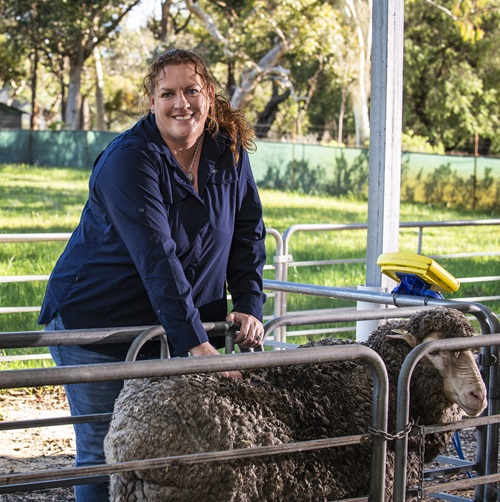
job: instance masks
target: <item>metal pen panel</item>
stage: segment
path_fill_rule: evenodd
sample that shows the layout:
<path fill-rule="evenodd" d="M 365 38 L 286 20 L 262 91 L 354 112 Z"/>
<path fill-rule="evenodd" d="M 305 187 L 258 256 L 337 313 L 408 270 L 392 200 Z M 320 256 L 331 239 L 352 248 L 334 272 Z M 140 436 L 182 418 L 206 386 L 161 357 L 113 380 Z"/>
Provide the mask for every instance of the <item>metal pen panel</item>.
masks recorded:
<path fill-rule="evenodd" d="M 404 361 L 398 380 L 396 430 L 396 434 L 405 430 L 409 420 L 410 382 L 413 371 L 420 360 L 431 352 L 441 350 L 462 350 L 486 346 L 488 347 L 500 345 L 500 333 L 473 337 L 446 339 L 426 342 L 413 349 Z M 408 433 L 395 441 L 395 455 L 394 502 L 404 502 L 406 495 L 406 478 L 408 443 Z M 491 475 L 490 479 L 475 478 L 478 484 L 496 481 L 497 475 Z M 468 426 L 464 422 L 464 427 Z"/>
<path fill-rule="evenodd" d="M 362 360 L 369 365 L 374 383 L 372 398 L 372 425 L 375 430 L 387 432 L 388 380 L 385 365 L 379 355 L 370 348 L 359 345 L 329 347 L 311 347 L 306 350 L 274 351 L 204 357 L 198 357 L 83 365 L 78 366 L 1 371 L 0 388 L 31 387 L 100 381 L 105 380 L 118 380 L 200 373 L 207 373 L 306 364 L 322 364 L 340 361 Z M 373 442 L 371 481 L 371 501 L 383 502 L 385 485 L 386 442 L 382 438 L 374 437 Z M 114 465 L 91 468 L 77 468 L 45 473 L 0 476 L 0 484 L 6 485 L 28 481 L 69 477 L 76 477 L 80 474 L 85 476 L 113 472 Z M 287 447 L 299 451 L 302 443 L 298 442 Z M 251 447 L 252 452 L 243 452 L 243 456 L 255 453 Z M 135 462 L 131 470 L 140 469 Z M 165 462 L 169 459 L 159 459 Z"/>

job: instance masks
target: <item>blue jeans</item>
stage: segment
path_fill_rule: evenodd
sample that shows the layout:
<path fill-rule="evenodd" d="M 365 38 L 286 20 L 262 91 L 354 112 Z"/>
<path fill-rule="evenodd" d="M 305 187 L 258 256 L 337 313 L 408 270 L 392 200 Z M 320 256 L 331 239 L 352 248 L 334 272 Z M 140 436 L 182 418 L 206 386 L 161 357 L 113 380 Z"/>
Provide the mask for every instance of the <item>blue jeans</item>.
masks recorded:
<path fill-rule="evenodd" d="M 123 381 L 104 381 L 87 383 L 64 385 L 70 410 L 72 416 L 100 413 L 113 412 L 114 403 L 123 386 Z M 87 466 L 105 463 L 103 444 L 104 438 L 108 431 L 109 422 L 91 422 L 93 423 L 74 424 L 76 439 L 76 455 L 75 466 Z M 57 366 L 64 366 L 116 362 L 124 360 L 90 350 L 82 346 L 55 346 L 49 348 L 51 355 Z M 109 482 L 92 484 L 75 485 L 75 494 L 77 502 L 109 502 Z M 49 331 L 65 330 L 60 316 L 56 315 L 52 321 L 44 328 Z"/>

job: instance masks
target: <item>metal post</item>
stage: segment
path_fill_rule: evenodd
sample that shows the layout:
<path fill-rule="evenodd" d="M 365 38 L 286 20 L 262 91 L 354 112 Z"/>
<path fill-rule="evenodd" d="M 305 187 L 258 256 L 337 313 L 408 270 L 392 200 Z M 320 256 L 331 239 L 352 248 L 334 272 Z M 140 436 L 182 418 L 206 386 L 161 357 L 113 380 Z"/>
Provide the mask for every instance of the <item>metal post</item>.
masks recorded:
<path fill-rule="evenodd" d="M 488 415 L 495 415 L 500 413 L 500 394 L 499 390 L 500 380 L 500 375 L 498 362 L 499 360 L 499 346 L 493 346 L 490 348 L 491 354 L 491 361 L 497 361 L 497 363 L 492 365 L 489 369 L 489 381 L 485 382 L 488 384 Z M 498 470 L 499 436 L 499 423 L 494 423 L 487 426 L 487 447 L 485 465 L 485 475 L 497 474 Z M 484 498 L 487 501 L 491 501 L 498 500 L 499 494 L 498 488 L 491 485 L 486 485 L 485 489 Z"/>
<path fill-rule="evenodd" d="M 402 0 L 380 0 L 373 3 L 372 19 L 373 33 L 371 98 L 370 120 L 371 126 L 369 161 L 369 183 L 366 286 L 387 287 L 390 279 L 381 276 L 380 270 L 376 262 L 379 254 L 398 250 L 401 160 L 402 94 L 403 66 L 404 18 L 404 4 Z"/>
<path fill-rule="evenodd" d="M 267 235 L 271 235 L 275 238 L 276 246 L 275 254 L 273 258 L 275 269 L 275 277 L 276 281 L 284 281 L 286 274 L 286 263 L 284 253 L 284 245 L 282 235 L 275 229 L 270 228 L 266 229 Z M 285 308 L 286 312 L 286 294 L 285 294 L 276 290 L 274 300 L 274 317 L 282 316 Z M 286 331 L 284 328 L 276 333 L 275 339 L 278 341 L 286 341 Z"/>

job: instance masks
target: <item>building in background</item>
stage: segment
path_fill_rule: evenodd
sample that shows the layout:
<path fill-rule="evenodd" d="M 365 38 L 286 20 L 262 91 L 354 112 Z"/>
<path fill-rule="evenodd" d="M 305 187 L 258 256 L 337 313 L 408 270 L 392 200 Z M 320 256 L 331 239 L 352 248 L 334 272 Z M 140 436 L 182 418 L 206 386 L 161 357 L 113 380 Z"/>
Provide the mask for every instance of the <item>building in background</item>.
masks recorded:
<path fill-rule="evenodd" d="M 7 105 L 4 103 L 0 103 L 0 129 L 20 129 L 23 127 L 22 122 L 23 116 L 26 112 L 12 106 Z"/>

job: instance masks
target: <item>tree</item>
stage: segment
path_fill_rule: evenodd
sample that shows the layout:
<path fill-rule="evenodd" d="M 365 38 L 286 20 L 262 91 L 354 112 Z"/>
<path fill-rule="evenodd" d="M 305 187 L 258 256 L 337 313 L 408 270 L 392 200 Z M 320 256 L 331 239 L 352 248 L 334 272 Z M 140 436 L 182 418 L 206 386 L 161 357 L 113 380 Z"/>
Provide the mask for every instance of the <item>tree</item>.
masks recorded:
<path fill-rule="evenodd" d="M 371 20 L 372 0 L 333 0 L 338 3 L 343 16 L 343 23 L 350 27 L 351 31 L 355 38 L 357 44 L 350 44 L 354 49 L 354 54 L 356 59 L 355 72 L 355 78 L 349 88 L 349 92 L 351 99 L 351 105 L 353 110 L 356 130 L 356 146 L 361 146 L 368 143 L 370 135 L 369 110 L 369 103 L 371 78 L 372 18 Z"/>
<path fill-rule="evenodd" d="M 141 91 L 143 79 L 149 62 L 153 56 L 158 42 L 148 28 L 132 28 L 126 25 L 122 29 L 120 36 L 108 41 L 105 47 L 100 50 L 104 76 L 103 88 L 105 111 L 105 128 L 114 131 L 121 131 L 129 127 L 138 116 L 145 112 L 146 108 L 141 101 Z"/>
<path fill-rule="evenodd" d="M 156 40 L 145 40 L 146 29 L 120 36 L 126 29 L 124 17 L 140 0 L 101 0 L 78 2 L 62 0 L 0 0 L 0 51 L 0 83 L 3 101 L 32 104 L 32 127 L 60 127 L 59 115 L 64 117 L 68 128 L 81 127 L 80 111 L 88 107 L 91 127 L 104 128 L 120 131 L 139 113 L 138 93 L 147 63 L 155 54 L 173 46 L 194 48 L 207 60 L 222 91 L 235 106 L 244 108 L 259 137 L 295 134 L 327 141 L 364 143 L 369 133 L 368 115 L 371 41 L 370 0 L 163 0 L 161 19 L 148 21 Z M 473 151 L 475 136 L 493 153 L 500 153 L 500 103 L 498 87 L 500 68 L 500 0 L 406 0 L 404 104 L 403 130 L 409 142 L 428 140 L 430 149 Z M 99 58 L 103 66 L 103 78 L 99 78 Z M 79 103 L 82 94 L 88 102 Z"/>
<path fill-rule="evenodd" d="M 38 109 L 37 88 L 37 83 L 43 32 L 46 25 L 46 12 L 45 5 L 40 1 L 28 2 L 24 0 L 15 1 L 3 0 L 0 4 L 0 17 L 6 30 L 2 43 L 6 56 L 2 70 L 3 76 L 17 92 L 20 88 L 15 82 L 16 78 L 29 74 L 31 93 L 31 104 L 30 129 L 37 128 Z M 18 58 L 27 58 L 30 62 L 30 67 L 25 74 Z M 12 63 L 16 64 L 15 68 Z"/>
<path fill-rule="evenodd" d="M 231 41 L 230 34 L 234 25 L 234 20 L 238 18 L 238 14 L 233 5 L 226 5 L 225 10 L 231 12 L 230 22 L 224 26 L 207 11 L 202 8 L 198 0 L 186 0 L 185 4 L 190 13 L 194 15 L 202 24 L 211 38 L 219 47 L 226 58 L 234 61 L 236 54 L 246 56 L 245 66 L 241 74 L 240 81 L 235 87 L 231 97 L 231 105 L 236 108 L 244 108 L 252 99 L 259 82 L 266 78 L 279 79 L 288 82 L 288 72 L 281 67 L 280 63 L 288 48 L 288 41 L 286 36 L 277 25 L 272 17 L 269 23 L 273 26 L 274 44 L 255 62 L 247 52 L 243 53 L 238 45 Z M 238 7 L 243 7 L 244 3 L 240 3 Z M 221 32 L 225 28 L 226 35 Z M 266 33 L 270 30 L 266 29 Z"/>
<path fill-rule="evenodd" d="M 67 127 L 75 131 L 79 126 L 79 102 L 82 73 L 85 61 L 93 54 L 94 48 L 116 35 L 123 17 L 141 0 L 95 0 L 91 2 L 67 2 L 63 0 L 52 0 L 52 7 L 57 13 L 57 18 L 52 19 L 50 25 L 51 32 L 47 44 L 52 51 L 67 58 L 69 62 L 69 81 L 67 101 L 64 119 Z"/>
<path fill-rule="evenodd" d="M 95 83 L 96 109 L 96 128 L 99 130 L 106 130 L 105 121 L 105 115 L 104 92 L 104 78 L 102 65 L 99 47 L 95 46 L 94 49 L 95 71 L 96 77 Z"/>
<path fill-rule="evenodd" d="M 71 2 L 64 0 L 2 0 L 0 4 L 3 24 L 9 29 L 5 43 L 9 55 L 20 49 L 23 55 L 30 54 L 31 61 L 32 121 L 38 116 L 37 107 L 37 81 L 40 65 L 51 69 L 59 80 L 62 96 L 66 95 L 64 87 L 68 87 L 67 98 L 63 103 L 66 126 L 72 129 L 78 128 L 79 124 L 80 106 L 79 102 L 82 73 L 85 61 L 92 55 L 95 47 L 117 34 L 121 20 L 141 0 L 94 0 L 90 2 Z M 68 67 L 63 63 L 68 60 Z M 65 79 L 66 70 L 69 74 Z"/>
<path fill-rule="evenodd" d="M 260 135 L 268 131 L 280 108 L 291 100 L 298 104 L 291 109 L 296 109 L 298 114 L 294 119 L 302 123 L 316 88 L 320 63 L 335 54 L 336 44 L 328 47 L 324 40 L 332 41 L 331 33 L 337 33 L 335 25 L 336 17 L 330 4 L 310 0 L 262 1 L 239 0 L 227 2 L 196 1 L 192 0 L 184 2 L 193 20 L 192 30 L 199 30 L 200 26 L 208 37 L 207 41 L 214 47 L 213 60 L 226 64 L 228 96 L 233 106 L 246 109 L 248 115 L 260 124 L 263 119 L 266 126 L 258 131 Z M 305 64 L 305 60 L 311 60 L 313 64 Z M 299 71 L 295 71 L 295 66 L 300 67 Z"/>
<path fill-rule="evenodd" d="M 498 87 L 500 18 L 498 9 L 491 9 L 493 3 L 499 5 L 498 0 L 476 3 L 474 15 L 458 17 L 453 3 L 449 8 L 434 4 L 423 10 L 420 3 L 413 0 L 408 3 L 406 27 L 404 95 L 404 128 L 411 130 L 417 135 L 428 137 L 432 145 L 444 144 L 446 151 L 470 150 L 471 140 L 476 134 L 493 139 L 498 136 L 499 115 Z"/>

